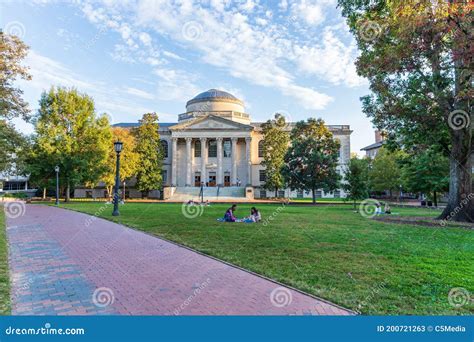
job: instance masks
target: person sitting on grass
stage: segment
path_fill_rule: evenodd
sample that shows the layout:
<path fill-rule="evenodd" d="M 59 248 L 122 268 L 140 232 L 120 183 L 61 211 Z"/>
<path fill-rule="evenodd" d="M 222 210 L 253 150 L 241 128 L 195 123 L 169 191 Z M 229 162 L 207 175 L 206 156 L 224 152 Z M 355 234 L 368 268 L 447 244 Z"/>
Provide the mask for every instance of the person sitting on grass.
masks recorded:
<path fill-rule="evenodd" d="M 391 209 L 388 203 L 385 203 L 384 212 L 386 214 L 391 214 Z"/>
<path fill-rule="evenodd" d="M 260 222 L 261 220 L 261 216 L 260 212 L 255 208 L 257 207 L 252 207 L 251 210 L 251 214 L 249 218 L 250 218 L 252 222 Z"/>
<path fill-rule="evenodd" d="M 234 213 L 236 209 L 237 205 L 235 204 L 233 204 L 225 213 L 224 217 L 224 221 L 227 222 L 236 222 L 236 218 L 234 215 Z"/>

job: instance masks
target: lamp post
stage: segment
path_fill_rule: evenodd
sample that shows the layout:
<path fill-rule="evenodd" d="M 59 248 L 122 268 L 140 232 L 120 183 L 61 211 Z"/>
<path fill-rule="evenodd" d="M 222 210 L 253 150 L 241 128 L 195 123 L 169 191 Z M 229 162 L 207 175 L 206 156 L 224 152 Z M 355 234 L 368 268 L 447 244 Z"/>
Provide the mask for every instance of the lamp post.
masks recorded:
<path fill-rule="evenodd" d="M 55 205 L 59 205 L 59 173 L 60 169 L 58 165 L 55 166 L 56 178 L 56 198 Z"/>
<path fill-rule="evenodd" d="M 114 209 L 112 215 L 114 216 L 118 216 L 120 215 L 119 210 L 119 193 L 118 195 L 120 184 L 120 171 L 119 173 L 120 165 L 120 154 L 122 150 L 123 144 L 122 142 L 118 141 L 117 140 L 114 144 L 114 149 L 116 153 L 117 156 L 116 161 L 116 177 L 114 193 Z"/>

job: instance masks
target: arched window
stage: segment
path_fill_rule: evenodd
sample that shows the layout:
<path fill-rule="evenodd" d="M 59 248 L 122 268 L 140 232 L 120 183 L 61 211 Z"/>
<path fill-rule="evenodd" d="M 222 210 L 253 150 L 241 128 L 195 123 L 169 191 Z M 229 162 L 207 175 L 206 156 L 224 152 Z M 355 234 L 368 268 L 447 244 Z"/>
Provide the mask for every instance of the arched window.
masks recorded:
<path fill-rule="evenodd" d="M 161 140 L 161 144 L 164 158 L 168 158 L 168 142 L 165 140 Z"/>
<path fill-rule="evenodd" d="M 264 140 L 260 140 L 258 144 L 258 157 L 263 157 L 264 155 L 264 147 L 263 149 Z"/>

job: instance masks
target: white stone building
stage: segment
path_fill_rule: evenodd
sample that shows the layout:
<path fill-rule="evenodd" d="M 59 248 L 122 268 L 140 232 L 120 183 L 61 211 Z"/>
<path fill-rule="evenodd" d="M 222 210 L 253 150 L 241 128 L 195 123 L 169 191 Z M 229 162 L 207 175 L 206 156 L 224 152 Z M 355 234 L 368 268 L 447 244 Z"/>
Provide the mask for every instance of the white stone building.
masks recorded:
<path fill-rule="evenodd" d="M 252 122 L 249 114 L 245 112 L 244 103 L 229 93 L 211 88 L 187 102 L 185 114 L 178 114 L 178 123 L 160 123 L 159 131 L 165 155 L 163 171 L 164 189 L 162 198 L 175 200 L 198 199 L 201 182 L 205 183 L 204 196 L 211 200 L 241 197 L 254 198 L 263 198 L 276 196 L 273 192 L 263 190 L 265 171 L 261 164 L 262 138 L 260 122 Z M 341 144 L 339 169 L 341 174 L 350 158 L 350 137 L 351 131 L 349 125 L 330 125 L 329 128 Z M 287 189 L 280 192 L 279 196 L 292 197 L 310 197 L 311 193 L 302 193 L 292 192 Z M 318 192 L 318 197 L 344 197 L 343 190 L 338 190 L 333 193 Z M 132 123 L 119 123 L 115 127 L 131 128 L 139 125 Z M 132 198 L 140 194 L 132 188 L 127 191 Z M 80 191 L 76 191 L 76 196 L 83 197 Z M 293 124 L 289 123 L 287 130 L 291 130 Z"/>

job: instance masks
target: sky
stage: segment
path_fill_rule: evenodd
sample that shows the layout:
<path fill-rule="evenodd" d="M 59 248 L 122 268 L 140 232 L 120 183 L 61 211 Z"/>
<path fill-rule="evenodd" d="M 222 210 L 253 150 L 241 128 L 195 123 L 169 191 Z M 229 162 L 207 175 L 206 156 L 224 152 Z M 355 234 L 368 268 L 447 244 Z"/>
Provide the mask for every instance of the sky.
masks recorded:
<path fill-rule="evenodd" d="M 31 48 L 24 64 L 30 67 L 32 81 L 17 81 L 33 113 L 37 110 L 41 93 L 53 86 L 73 87 L 93 97 L 98 114 L 107 113 L 113 123 L 136 122 L 145 112 L 157 112 L 161 122 L 176 122 L 178 114 L 185 112 L 185 103 L 199 93 L 212 88 L 228 91 L 245 102 L 246 112 L 250 114 L 253 121 L 266 121 L 277 112 L 282 113 L 292 122 L 312 117 L 323 118 L 327 124 L 352 126 L 351 151 L 362 154 L 359 149 L 374 142 L 373 126 L 362 112 L 360 97 L 369 93 L 368 82 L 357 75 L 354 63 L 358 55 L 357 46 L 337 6 L 337 0 L 240 0 L 112 1 L 61 1 L 35 0 L 26 2 L 1 0 L 0 5 L 0 26 L 5 32 L 17 35 Z M 34 130 L 30 124 L 18 120 L 14 123 L 23 133 L 30 133 Z"/>

